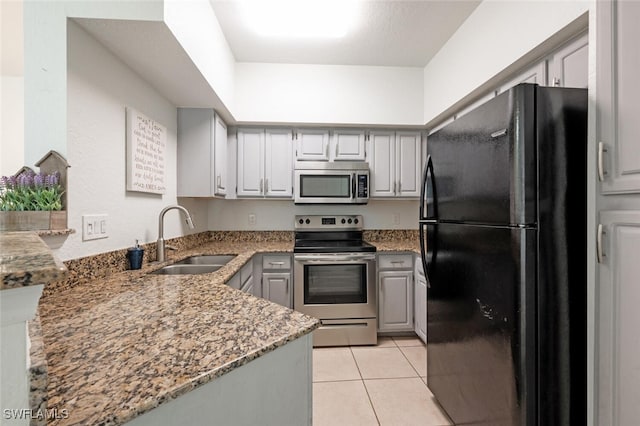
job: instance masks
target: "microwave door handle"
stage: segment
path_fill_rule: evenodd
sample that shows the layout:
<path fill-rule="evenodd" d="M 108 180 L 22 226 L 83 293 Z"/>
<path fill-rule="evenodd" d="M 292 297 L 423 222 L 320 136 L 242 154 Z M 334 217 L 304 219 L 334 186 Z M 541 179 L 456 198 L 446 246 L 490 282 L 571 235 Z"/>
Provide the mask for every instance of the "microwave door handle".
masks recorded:
<path fill-rule="evenodd" d="M 356 197 L 356 176 L 355 172 L 352 176 L 352 198 L 355 199 Z"/>

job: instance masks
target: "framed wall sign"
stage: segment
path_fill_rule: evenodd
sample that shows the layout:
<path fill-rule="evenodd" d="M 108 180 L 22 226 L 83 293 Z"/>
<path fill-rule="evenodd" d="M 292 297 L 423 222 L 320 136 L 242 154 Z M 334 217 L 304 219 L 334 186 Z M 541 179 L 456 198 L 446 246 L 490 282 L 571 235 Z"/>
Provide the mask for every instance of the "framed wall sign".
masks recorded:
<path fill-rule="evenodd" d="M 131 191 L 159 194 L 164 194 L 166 190 L 165 177 L 166 127 L 160 124 L 134 109 L 126 107 L 126 147 L 127 151 L 126 164 L 126 190 Z"/>

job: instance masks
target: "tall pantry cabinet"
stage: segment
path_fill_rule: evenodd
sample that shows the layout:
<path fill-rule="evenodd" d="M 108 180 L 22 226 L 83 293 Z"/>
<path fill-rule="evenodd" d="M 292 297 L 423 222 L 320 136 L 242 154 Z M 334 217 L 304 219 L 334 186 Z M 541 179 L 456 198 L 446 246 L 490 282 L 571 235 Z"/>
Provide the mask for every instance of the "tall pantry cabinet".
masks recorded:
<path fill-rule="evenodd" d="M 595 357 L 596 379 L 595 396 L 596 424 L 616 426 L 635 425 L 640 417 L 640 340 L 638 332 L 640 321 L 640 218 L 640 99 L 640 50 L 638 43 L 640 36 L 640 1 L 597 1 L 596 6 L 596 122 L 598 183 L 596 187 L 597 218 L 596 245 L 598 268 L 595 295 L 595 344 L 597 353 Z"/>

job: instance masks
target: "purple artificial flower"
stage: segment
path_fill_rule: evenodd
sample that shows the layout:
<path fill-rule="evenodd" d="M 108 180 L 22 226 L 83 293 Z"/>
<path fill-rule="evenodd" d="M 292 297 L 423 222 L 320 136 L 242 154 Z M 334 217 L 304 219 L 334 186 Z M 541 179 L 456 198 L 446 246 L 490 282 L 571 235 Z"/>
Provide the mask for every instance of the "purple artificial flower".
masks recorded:
<path fill-rule="evenodd" d="M 57 186 L 59 183 L 60 174 L 57 171 L 47 176 L 49 179 L 49 181 L 48 186 L 50 187 Z"/>
<path fill-rule="evenodd" d="M 23 173 L 18 176 L 17 181 L 18 187 L 23 189 L 31 187 L 33 184 L 33 177 L 29 175 L 31 174 L 25 173 Z"/>
<path fill-rule="evenodd" d="M 44 187 L 45 185 L 45 175 L 44 173 L 40 173 L 36 175 L 33 177 L 35 188 L 39 189 Z"/>

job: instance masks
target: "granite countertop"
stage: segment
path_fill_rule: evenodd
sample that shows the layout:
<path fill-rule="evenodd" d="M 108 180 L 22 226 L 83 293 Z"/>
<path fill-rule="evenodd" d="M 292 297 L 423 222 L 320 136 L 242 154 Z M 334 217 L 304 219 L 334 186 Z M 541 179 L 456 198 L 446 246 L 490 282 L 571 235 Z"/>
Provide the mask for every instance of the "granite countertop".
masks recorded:
<path fill-rule="evenodd" d="M 5 232 L 0 234 L 0 290 L 9 289 L 41 284 L 60 278 L 65 273 L 66 269 L 64 265 L 52 255 L 51 251 L 45 243 L 33 232 Z"/>
<path fill-rule="evenodd" d="M 234 289 L 225 284 L 255 253 L 293 252 L 292 241 L 270 242 L 218 242 L 205 243 L 194 248 L 171 254 L 172 259 L 162 264 L 146 263 L 141 270 L 116 273 L 104 278 L 92 280 L 79 287 L 61 288 L 42 297 L 39 312 L 48 365 L 48 409 L 67 414 L 66 418 L 50 419 L 49 424 L 57 425 L 80 424 L 121 424 L 222 375 L 319 327 L 319 320 Z M 236 258 L 216 272 L 198 275 L 152 275 L 148 273 L 166 264 L 197 254 L 237 254 Z M 380 251 L 420 251 L 416 238 L 375 238 L 382 241 L 369 240 Z"/>
<path fill-rule="evenodd" d="M 69 417 L 50 420 L 49 424 L 121 424 L 224 374 L 319 327 L 319 320 L 231 288 L 224 284 L 257 252 L 292 252 L 292 242 L 239 243 L 214 242 L 181 252 L 177 259 L 197 254 L 239 254 L 236 258 L 216 272 L 199 275 L 149 275 L 150 271 L 160 268 L 163 264 L 148 264 L 138 271 L 128 271 L 48 295 L 41 300 L 39 310 L 48 363 L 49 389 L 48 409 L 67 413 Z"/>

